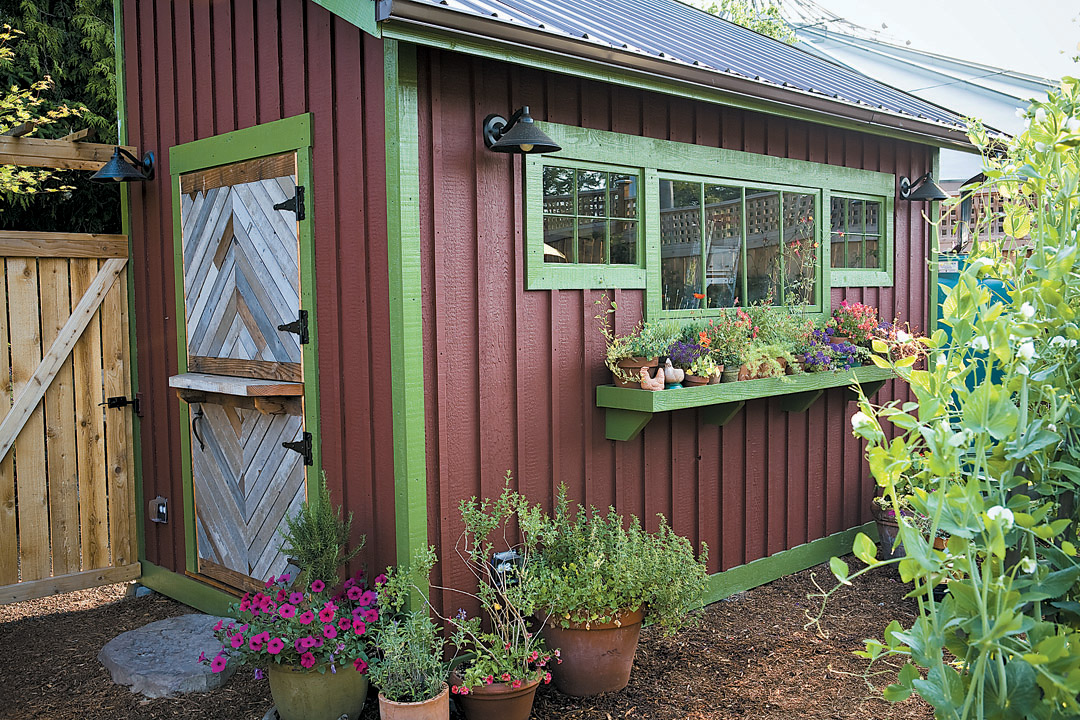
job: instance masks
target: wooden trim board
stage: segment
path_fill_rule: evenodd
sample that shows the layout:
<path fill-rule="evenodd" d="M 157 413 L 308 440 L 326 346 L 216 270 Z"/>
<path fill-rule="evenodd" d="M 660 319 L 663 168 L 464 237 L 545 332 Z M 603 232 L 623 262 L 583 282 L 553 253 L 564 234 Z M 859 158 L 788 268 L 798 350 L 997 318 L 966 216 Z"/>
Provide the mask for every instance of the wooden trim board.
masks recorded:
<path fill-rule="evenodd" d="M 78 233 L 12 231 L 0 230 L 0 256 L 5 257 L 104 258 L 128 258 L 128 240 L 126 235 Z"/>
<path fill-rule="evenodd" d="M 111 159 L 117 146 L 110 144 L 78 142 L 37 138 L 17 138 L 2 136 L 0 140 L 0 164 L 50 168 L 55 169 L 98 170 Z M 133 155 L 138 156 L 137 149 L 129 146 L 122 147 Z"/>
<path fill-rule="evenodd" d="M 242 360 L 230 358 L 222 358 L 202 356 L 189 356 L 188 363 L 188 372 L 251 377 L 259 379 L 292 382 L 303 382 L 303 377 L 301 363 L 278 362 L 258 360 Z"/>
<path fill-rule="evenodd" d="M 141 574 L 141 564 L 136 562 L 127 565 L 89 570 L 20 583 L 6 587 L 0 598 L 0 605 L 105 585 L 124 582 L 139 578 Z"/>
<path fill-rule="evenodd" d="M 304 388 L 303 383 L 296 383 L 256 379 L 247 377 L 212 375 L 204 373 L 183 373 L 169 378 L 169 386 L 174 388 L 247 397 L 286 396 L 302 396 Z"/>

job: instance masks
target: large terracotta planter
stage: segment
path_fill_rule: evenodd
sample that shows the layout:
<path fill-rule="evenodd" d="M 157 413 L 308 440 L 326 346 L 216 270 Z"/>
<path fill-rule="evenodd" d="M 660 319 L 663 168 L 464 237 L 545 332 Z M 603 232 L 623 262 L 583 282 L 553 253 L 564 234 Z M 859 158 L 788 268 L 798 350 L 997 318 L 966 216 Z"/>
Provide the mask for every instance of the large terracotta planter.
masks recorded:
<path fill-rule="evenodd" d="M 449 716 L 449 686 L 444 682 L 442 692 L 437 696 L 428 700 L 419 702 L 396 702 L 387 700 L 381 691 L 378 696 L 381 720 L 447 720 Z"/>
<path fill-rule="evenodd" d="M 351 718 L 358 718 L 363 708 L 367 696 L 368 680 L 366 675 L 356 671 L 349 662 L 336 668 L 338 672 L 332 673 L 328 667 L 324 673 L 320 673 L 317 668 L 307 669 L 301 667 L 270 664 L 267 673 L 274 702 L 280 720 L 337 720 L 343 714 Z"/>
<path fill-rule="evenodd" d="M 530 716 L 535 695 L 540 681 L 539 677 L 524 683 L 516 689 L 509 683 L 497 683 L 470 688 L 468 694 L 458 694 L 456 698 L 468 720 L 527 720 Z M 451 683 L 460 684 L 462 680 L 455 675 L 451 675 Z"/>
<path fill-rule="evenodd" d="M 622 690 L 628 683 L 639 638 L 643 615 L 641 608 L 633 611 L 624 611 L 614 622 L 602 624 L 592 622 L 587 629 L 585 623 L 572 623 L 569 628 L 556 627 L 550 618 L 545 624 L 542 633 L 548 647 L 559 648 L 562 663 L 550 666 L 553 683 L 564 694 L 581 697 Z"/>
<path fill-rule="evenodd" d="M 657 357 L 648 358 L 642 357 L 629 357 L 620 359 L 617 363 L 618 367 L 630 373 L 634 379 L 631 383 L 620 379 L 617 375 L 614 375 L 614 383 L 617 387 L 634 388 L 640 389 L 640 368 L 645 367 L 651 368 L 657 367 L 659 363 Z"/>

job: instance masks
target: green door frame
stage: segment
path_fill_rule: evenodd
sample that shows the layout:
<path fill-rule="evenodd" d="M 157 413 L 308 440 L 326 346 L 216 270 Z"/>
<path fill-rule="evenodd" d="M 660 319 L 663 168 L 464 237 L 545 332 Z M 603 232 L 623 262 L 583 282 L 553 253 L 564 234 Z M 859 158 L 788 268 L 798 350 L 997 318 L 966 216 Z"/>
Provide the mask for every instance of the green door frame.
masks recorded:
<path fill-rule="evenodd" d="M 307 310 L 310 342 L 301 346 L 304 383 L 304 427 L 312 436 L 312 464 L 307 470 L 306 481 L 309 492 L 321 472 L 321 443 L 318 383 L 318 332 L 315 290 L 315 271 L 311 200 L 315 195 L 312 189 L 312 127 L 310 114 L 304 114 L 172 147 L 169 152 L 173 211 L 173 238 L 178 366 L 180 374 L 187 372 L 183 250 L 182 238 L 180 174 L 292 151 L 297 155 L 297 184 L 306 187 L 306 217 L 299 221 L 300 307 Z M 182 430 L 191 425 L 188 404 L 178 400 L 181 414 L 181 440 L 186 569 L 189 574 L 197 573 L 198 557 L 194 511 L 190 439 L 189 433 Z M 309 498 L 317 498 L 317 493 L 309 493 Z"/>

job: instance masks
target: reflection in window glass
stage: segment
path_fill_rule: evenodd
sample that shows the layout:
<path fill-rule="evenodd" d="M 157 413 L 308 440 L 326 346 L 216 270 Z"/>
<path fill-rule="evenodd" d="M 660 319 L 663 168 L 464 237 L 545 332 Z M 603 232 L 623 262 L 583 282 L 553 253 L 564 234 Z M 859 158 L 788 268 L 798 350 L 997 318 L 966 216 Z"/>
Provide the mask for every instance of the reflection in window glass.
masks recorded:
<path fill-rule="evenodd" d="M 607 264 L 638 264 L 639 230 L 638 177 L 630 174 L 550 166 L 544 166 L 543 173 L 544 262 L 552 263 Z"/>
<path fill-rule="evenodd" d="M 758 302 L 776 304 L 780 299 L 779 277 L 780 261 L 780 201 L 779 192 L 770 190 L 759 190 L 747 188 L 746 193 L 747 237 L 746 242 L 747 268 L 747 304 Z"/>
<path fill-rule="evenodd" d="M 785 192 L 783 196 L 784 210 L 783 218 L 785 243 L 783 263 L 784 267 L 784 279 L 783 302 L 788 305 L 802 306 L 815 304 L 817 292 L 816 285 L 818 249 L 815 228 L 815 196 L 811 194 Z"/>
<path fill-rule="evenodd" d="M 830 235 L 832 256 L 831 266 L 835 268 L 853 268 L 885 269 L 880 250 L 882 202 L 851 198 L 833 197 L 830 204 L 831 218 L 831 228 Z"/>
<path fill-rule="evenodd" d="M 742 188 L 716 185 L 705 185 L 705 293 L 708 307 L 733 307 L 739 298 L 740 290 L 742 246 Z"/>
<path fill-rule="evenodd" d="M 660 204 L 662 300 L 664 309 L 694 309 L 703 307 L 701 285 L 701 195 L 702 183 L 661 179 L 660 184 Z"/>

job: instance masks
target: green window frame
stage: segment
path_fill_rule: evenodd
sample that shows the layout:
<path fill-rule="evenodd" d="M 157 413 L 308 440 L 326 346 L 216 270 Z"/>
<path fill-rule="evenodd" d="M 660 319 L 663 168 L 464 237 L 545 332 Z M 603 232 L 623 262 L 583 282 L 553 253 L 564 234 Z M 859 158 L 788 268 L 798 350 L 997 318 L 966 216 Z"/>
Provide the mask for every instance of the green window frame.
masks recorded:
<path fill-rule="evenodd" d="M 646 289 L 645 315 L 649 319 L 716 316 L 721 309 L 664 309 L 662 284 L 660 179 L 672 179 L 814 196 L 815 211 L 814 236 L 817 246 L 815 301 L 804 308 L 811 314 L 828 314 L 831 287 L 888 286 L 893 284 L 893 223 L 895 178 L 892 174 L 843 167 L 549 123 L 537 123 L 563 149 L 556 153 L 524 156 L 526 289 Z M 584 168 L 639 175 L 639 235 L 638 266 L 590 265 L 544 262 L 543 175 L 545 166 Z M 876 269 L 831 269 L 829 234 L 831 195 L 881 202 L 885 221 L 880 241 L 885 267 Z M 741 262 L 743 276 L 739 278 L 740 300 L 746 299 L 745 262 Z M 745 209 L 741 254 L 746 254 Z"/>
<path fill-rule="evenodd" d="M 822 241 L 829 246 L 831 284 L 836 287 L 893 286 L 894 250 L 893 234 L 894 228 L 894 201 L 890 188 L 879 194 L 834 191 L 830 193 L 828 204 L 830 221 L 828 237 Z M 832 256 L 836 245 L 843 245 L 849 255 L 855 247 L 860 254 L 862 267 L 855 267 L 855 261 L 845 260 Z M 878 233 L 867 233 L 867 206 L 877 203 L 879 212 Z M 878 252 L 878 261 L 874 267 L 866 267 L 866 241 L 876 237 Z M 836 205 L 841 205 L 841 213 L 838 218 L 834 210 Z M 861 215 L 855 222 L 855 229 L 851 227 L 854 215 Z M 854 243 L 851 238 L 859 238 Z"/>

